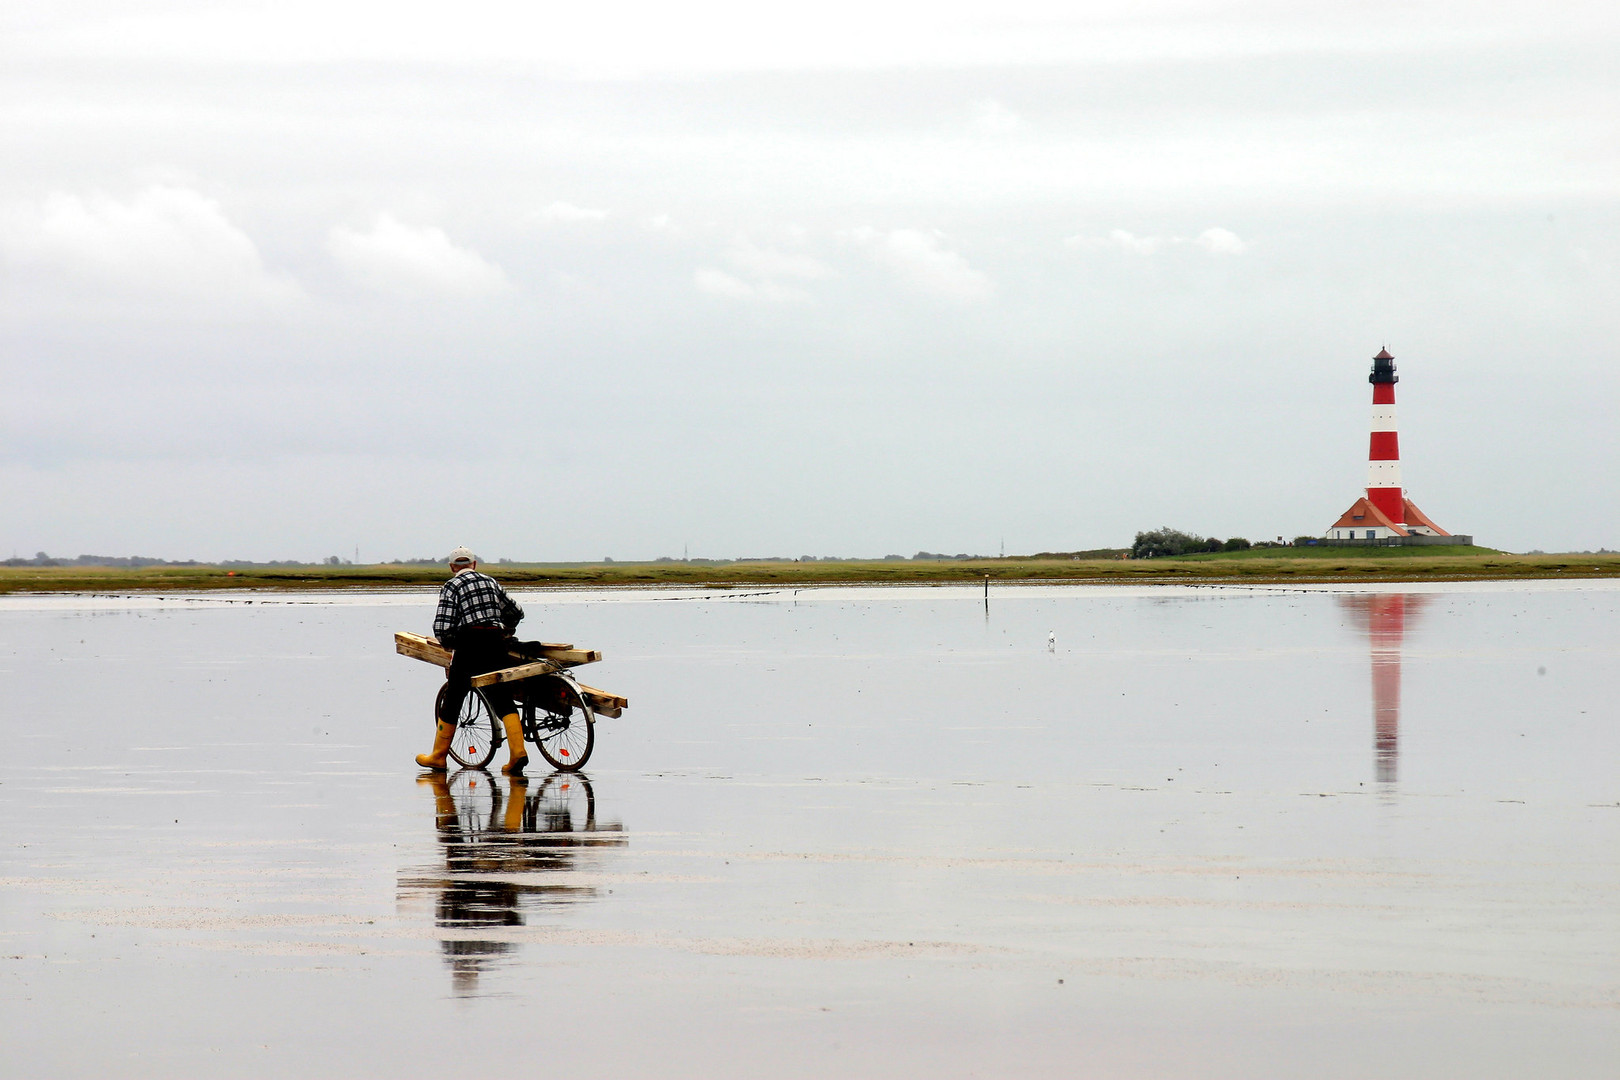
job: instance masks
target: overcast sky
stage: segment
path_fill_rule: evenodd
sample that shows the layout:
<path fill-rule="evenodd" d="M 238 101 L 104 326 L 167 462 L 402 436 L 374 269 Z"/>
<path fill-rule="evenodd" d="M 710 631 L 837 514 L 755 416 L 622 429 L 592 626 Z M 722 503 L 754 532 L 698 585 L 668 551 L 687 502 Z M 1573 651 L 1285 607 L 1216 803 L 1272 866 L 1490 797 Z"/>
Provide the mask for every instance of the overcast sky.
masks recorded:
<path fill-rule="evenodd" d="M 1117 546 L 1157 525 L 1250 539 L 1323 532 L 1364 487 L 1371 356 L 1386 344 L 1395 356 L 1407 493 L 1441 526 L 1511 550 L 1620 547 L 1620 7 L 1614 4 L 1225 2 L 918 4 L 115 2 L 7 2 L 0 25 L 0 555 L 140 554 L 179 559 L 439 556 L 457 544 L 519 560 L 827 554 L 1007 553 Z"/>

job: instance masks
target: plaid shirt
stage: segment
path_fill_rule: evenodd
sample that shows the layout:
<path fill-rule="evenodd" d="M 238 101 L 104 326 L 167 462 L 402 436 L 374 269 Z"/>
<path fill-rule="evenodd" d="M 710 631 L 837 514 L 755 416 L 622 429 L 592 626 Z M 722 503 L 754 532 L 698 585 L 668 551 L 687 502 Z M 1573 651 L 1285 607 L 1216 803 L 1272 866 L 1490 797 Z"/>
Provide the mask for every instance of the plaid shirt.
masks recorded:
<path fill-rule="evenodd" d="M 466 570 L 454 575 L 442 585 L 434 625 L 434 633 L 442 645 L 453 649 L 456 635 L 465 628 L 482 627 L 513 629 L 524 616 L 521 607 L 508 596 L 502 586 L 492 578 L 474 570 Z"/>

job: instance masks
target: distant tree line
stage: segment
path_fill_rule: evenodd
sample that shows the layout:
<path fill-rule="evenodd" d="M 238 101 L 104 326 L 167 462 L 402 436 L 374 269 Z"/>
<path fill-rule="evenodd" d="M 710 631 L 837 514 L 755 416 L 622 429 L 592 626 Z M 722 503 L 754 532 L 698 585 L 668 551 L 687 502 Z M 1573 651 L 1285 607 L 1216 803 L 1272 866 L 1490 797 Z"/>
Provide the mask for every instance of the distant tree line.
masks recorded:
<path fill-rule="evenodd" d="M 1224 541 L 1216 537 L 1203 537 L 1167 527 L 1154 530 L 1138 532 L 1130 550 L 1132 559 L 1185 555 L 1197 553 L 1228 552 L 1247 550 L 1257 545 L 1242 537 L 1231 538 Z M 1264 542 L 1261 546 L 1276 546 Z"/>
<path fill-rule="evenodd" d="M 75 557 L 53 557 L 40 550 L 33 558 L 14 557 L 4 560 L 0 565 L 13 567 L 30 566 L 38 567 L 95 566 L 134 568 L 149 566 L 195 566 L 202 565 L 195 560 L 175 561 L 136 556 L 120 557 L 93 555 L 82 555 Z"/>
<path fill-rule="evenodd" d="M 301 567 L 313 565 L 353 565 L 350 561 L 334 555 L 315 563 L 302 560 L 275 560 L 260 562 L 245 560 L 228 560 L 212 563 L 195 560 L 170 560 L 138 556 L 121 557 L 85 554 L 74 557 L 53 557 L 40 550 L 33 558 L 14 557 L 0 561 L 0 565 L 11 567 L 56 567 L 87 566 L 121 568 L 218 566 L 226 568 L 281 567 Z M 403 560 L 395 560 L 384 565 L 438 565 L 446 562 L 446 557 Z"/>

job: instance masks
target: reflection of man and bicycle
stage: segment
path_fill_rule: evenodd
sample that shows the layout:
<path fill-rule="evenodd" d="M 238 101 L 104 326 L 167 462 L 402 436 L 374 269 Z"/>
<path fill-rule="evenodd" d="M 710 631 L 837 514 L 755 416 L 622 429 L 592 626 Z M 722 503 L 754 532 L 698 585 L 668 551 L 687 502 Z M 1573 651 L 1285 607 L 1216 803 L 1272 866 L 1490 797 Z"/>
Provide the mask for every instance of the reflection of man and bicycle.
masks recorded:
<path fill-rule="evenodd" d="M 575 772 L 559 772 L 535 781 L 518 775 L 502 781 L 482 769 L 463 769 L 451 774 L 431 771 L 418 780 L 433 793 L 435 824 L 444 865 L 402 871 L 400 882 L 401 901 L 431 897 L 455 996 L 476 996 L 481 974 L 518 947 L 505 930 L 525 926 L 535 912 L 593 899 L 599 894 L 595 886 L 570 882 L 571 872 L 587 869 L 596 849 L 623 847 L 627 842 L 621 823 L 599 819 L 595 794 L 588 778 Z"/>

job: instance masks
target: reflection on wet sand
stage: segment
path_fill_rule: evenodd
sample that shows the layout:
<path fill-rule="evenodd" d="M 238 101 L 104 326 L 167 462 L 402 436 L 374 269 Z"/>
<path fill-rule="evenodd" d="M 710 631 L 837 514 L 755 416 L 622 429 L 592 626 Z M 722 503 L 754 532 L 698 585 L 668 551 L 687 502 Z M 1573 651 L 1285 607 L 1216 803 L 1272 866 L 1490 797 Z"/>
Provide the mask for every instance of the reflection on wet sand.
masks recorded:
<path fill-rule="evenodd" d="M 1341 595 L 1337 598 L 1341 607 L 1349 612 L 1369 639 L 1371 651 L 1371 680 L 1374 723 L 1376 780 L 1381 783 L 1394 784 L 1398 775 L 1402 649 L 1403 639 L 1409 623 L 1414 622 L 1434 596 L 1420 593 L 1385 593 L 1364 595 Z"/>
<path fill-rule="evenodd" d="M 438 928 L 458 932 L 441 937 L 441 946 L 452 977 L 452 993 L 459 997 L 477 996 L 479 977 L 486 968 L 518 946 L 493 934 L 486 940 L 464 932 L 525 925 L 525 913 L 543 905 L 564 905 L 597 898 L 598 889 L 568 880 L 590 849 L 624 846 L 627 842 L 621 823 L 599 821 L 594 791 L 585 776 L 559 772 L 535 782 L 522 777 L 509 778 L 505 789 L 486 771 L 464 769 L 451 776 L 432 774 L 418 781 L 434 795 L 435 821 L 445 866 L 407 870 L 400 877 L 401 900 L 427 894 L 434 898 Z"/>

